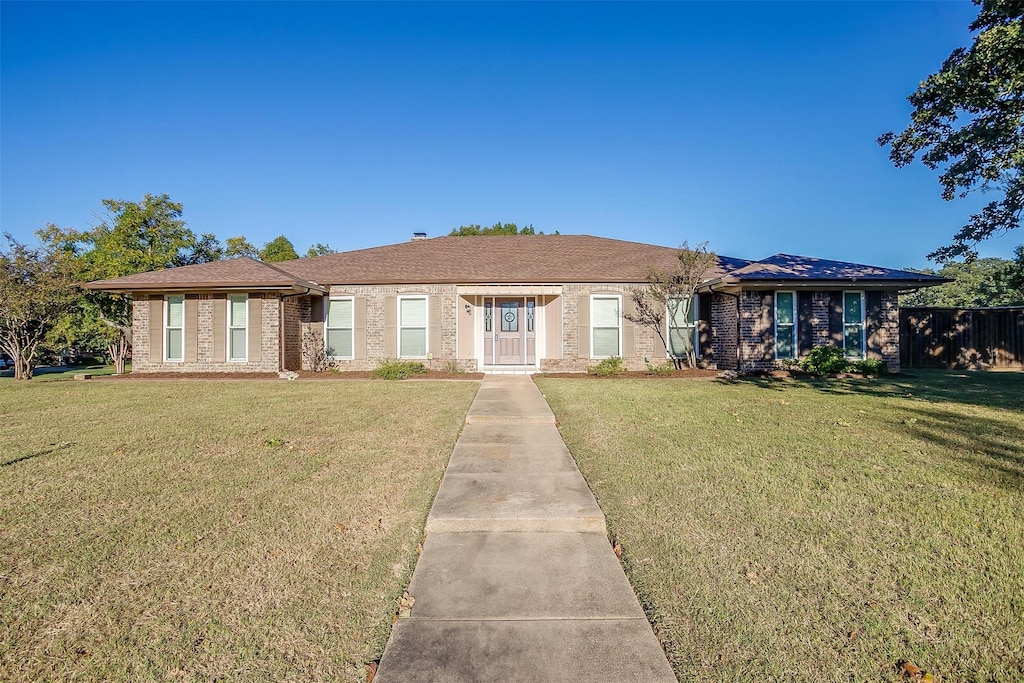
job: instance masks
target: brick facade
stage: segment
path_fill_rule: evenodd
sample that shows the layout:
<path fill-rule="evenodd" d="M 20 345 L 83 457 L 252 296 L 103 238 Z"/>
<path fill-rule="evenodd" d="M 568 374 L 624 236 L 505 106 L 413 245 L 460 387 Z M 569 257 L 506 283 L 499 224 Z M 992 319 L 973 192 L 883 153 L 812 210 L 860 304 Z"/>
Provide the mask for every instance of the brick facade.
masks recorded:
<path fill-rule="evenodd" d="M 730 369 L 735 370 L 738 366 L 738 326 L 739 318 L 738 297 L 722 293 L 714 293 L 711 298 L 711 326 L 712 346 L 717 367 L 721 369 Z"/>
<path fill-rule="evenodd" d="M 152 303 L 157 302 L 157 309 L 162 311 L 163 295 L 134 295 L 132 304 L 133 318 L 132 373 L 171 372 L 191 373 L 198 372 L 278 372 L 280 368 L 280 311 L 281 299 L 277 295 L 250 293 L 248 298 L 259 301 L 261 323 L 258 330 L 251 323 L 248 332 L 250 341 L 255 334 L 259 334 L 258 357 L 244 362 L 215 360 L 214 295 L 206 293 L 186 296 L 195 298 L 196 314 L 194 325 L 186 320 L 184 328 L 184 343 L 196 349 L 196 359 L 187 361 L 163 361 L 162 356 L 162 341 L 159 351 L 151 346 L 151 332 L 162 338 L 163 318 L 151 319 Z M 220 344 L 226 344 L 226 329 L 217 333 L 224 334 Z"/>
<path fill-rule="evenodd" d="M 900 372 L 900 342 L 899 337 L 900 331 L 899 318 L 898 291 L 884 291 L 882 295 L 882 307 L 877 335 L 881 345 L 881 357 L 886 363 L 890 372 Z"/>

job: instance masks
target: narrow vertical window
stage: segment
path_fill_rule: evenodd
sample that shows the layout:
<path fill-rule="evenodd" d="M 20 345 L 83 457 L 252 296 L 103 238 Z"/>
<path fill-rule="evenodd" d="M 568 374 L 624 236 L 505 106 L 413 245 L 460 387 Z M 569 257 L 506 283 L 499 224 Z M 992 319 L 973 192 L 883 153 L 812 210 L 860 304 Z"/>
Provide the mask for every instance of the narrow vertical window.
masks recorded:
<path fill-rule="evenodd" d="M 528 299 L 526 304 L 527 312 L 527 332 L 535 332 L 535 299 Z"/>
<path fill-rule="evenodd" d="M 864 354 L 864 297 L 863 292 L 855 291 L 846 291 L 843 300 L 844 344 L 845 356 L 852 358 L 862 358 Z"/>
<path fill-rule="evenodd" d="M 796 297 L 795 292 L 778 291 L 775 295 L 775 354 L 777 359 L 792 359 L 797 357 L 796 324 Z"/>
<path fill-rule="evenodd" d="M 427 299 L 423 297 L 403 297 L 398 299 L 399 309 L 399 356 L 405 358 L 423 358 L 427 356 Z"/>
<path fill-rule="evenodd" d="M 492 332 L 492 320 L 493 300 L 487 300 L 484 305 L 485 311 L 484 315 L 485 327 L 485 332 Z"/>
<path fill-rule="evenodd" d="M 620 356 L 620 299 L 616 296 L 605 297 L 596 296 L 591 299 L 591 326 L 592 358 L 604 358 Z"/>
<path fill-rule="evenodd" d="M 184 299 L 184 295 L 168 295 L 165 299 L 165 361 L 183 361 Z"/>
<path fill-rule="evenodd" d="M 668 336 L 670 347 L 669 351 L 671 356 L 677 357 L 686 356 L 689 348 L 696 348 L 696 325 L 697 313 L 696 308 L 697 300 L 693 299 L 684 314 L 685 299 L 669 299 L 667 306 L 667 316 Z"/>
<path fill-rule="evenodd" d="M 228 300 L 229 307 L 228 316 L 229 361 L 246 361 L 248 344 L 247 334 L 248 316 L 248 295 L 242 294 L 240 295 L 229 295 Z"/>
<path fill-rule="evenodd" d="M 354 307 L 352 298 L 334 299 L 329 300 L 325 331 L 325 338 L 326 352 L 329 357 L 353 359 L 353 351 Z"/>

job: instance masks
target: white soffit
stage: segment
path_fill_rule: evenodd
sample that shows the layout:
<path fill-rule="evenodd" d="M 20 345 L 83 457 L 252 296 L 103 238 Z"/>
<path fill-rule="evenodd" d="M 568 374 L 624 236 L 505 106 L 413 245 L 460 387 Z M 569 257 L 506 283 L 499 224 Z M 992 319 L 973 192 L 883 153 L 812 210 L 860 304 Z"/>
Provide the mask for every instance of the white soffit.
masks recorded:
<path fill-rule="evenodd" d="M 562 285 L 457 285 L 457 295 L 513 296 L 562 295 Z"/>

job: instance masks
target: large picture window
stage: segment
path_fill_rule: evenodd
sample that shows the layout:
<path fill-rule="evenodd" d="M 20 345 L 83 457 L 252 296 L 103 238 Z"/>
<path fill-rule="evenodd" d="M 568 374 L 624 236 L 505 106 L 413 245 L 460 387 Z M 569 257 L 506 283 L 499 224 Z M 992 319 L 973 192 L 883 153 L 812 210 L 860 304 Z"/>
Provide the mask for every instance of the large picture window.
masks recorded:
<path fill-rule="evenodd" d="M 668 329 L 669 352 L 672 357 L 682 357 L 687 355 L 688 348 L 696 348 L 696 338 L 697 300 L 693 299 L 687 311 L 684 313 L 685 299 L 670 299 L 667 304 L 666 321 Z M 687 347 L 687 339 L 691 346 Z"/>
<path fill-rule="evenodd" d="M 591 344 L 592 358 L 604 358 L 620 356 L 620 319 L 621 299 L 617 296 L 594 296 L 591 300 Z"/>
<path fill-rule="evenodd" d="M 398 301 L 399 309 L 399 356 L 403 358 L 425 358 L 428 352 L 427 345 L 427 297 L 400 297 Z"/>
<path fill-rule="evenodd" d="M 329 299 L 325 332 L 325 344 L 327 355 L 331 357 L 351 359 L 353 354 L 354 302 L 352 298 Z"/>
<path fill-rule="evenodd" d="M 228 300 L 229 307 L 228 314 L 228 361 L 246 361 L 248 342 L 247 337 L 248 315 L 248 295 L 229 295 Z"/>
<path fill-rule="evenodd" d="M 864 354 L 865 328 L 864 293 L 859 291 L 844 291 L 843 296 L 843 334 L 845 355 L 850 358 L 862 358 Z"/>
<path fill-rule="evenodd" d="M 775 354 L 777 359 L 792 359 L 797 357 L 796 295 L 793 291 L 778 291 L 775 295 Z"/>
<path fill-rule="evenodd" d="M 184 360 L 183 349 L 184 327 L 184 295 L 168 295 L 165 299 L 165 330 L 164 334 L 165 346 L 165 360 L 180 362 Z"/>

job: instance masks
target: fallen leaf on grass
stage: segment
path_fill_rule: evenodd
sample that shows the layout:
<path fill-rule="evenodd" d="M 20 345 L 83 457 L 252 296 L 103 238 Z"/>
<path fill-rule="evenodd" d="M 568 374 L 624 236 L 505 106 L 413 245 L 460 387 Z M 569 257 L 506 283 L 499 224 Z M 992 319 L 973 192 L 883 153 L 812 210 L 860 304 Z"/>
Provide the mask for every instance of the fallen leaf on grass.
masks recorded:
<path fill-rule="evenodd" d="M 620 543 L 617 539 L 614 543 L 612 548 L 615 555 L 618 559 L 622 559 L 623 550 Z"/>
<path fill-rule="evenodd" d="M 917 681 L 921 683 L 934 683 L 935 679 L 931 673 L 924 671 L 913 663 L 909 661 L 902 661 L 899 665 L 899 671 L 908 678 L 913 681 Z"/>
<path fill-rule="evenodd" d="M 335 529 L 339 532 L 344 532 L 347 530 L 347 526 L 343 523 L 337 523 Z"/>
<path fill-rule="evenodd" d="M 415 602 L 415 598 L 409 595 L 407 591 L 397 600 L 399 608 L 397 618 L 405 618 L 411 616 L 411 610 Z"/>
<path fill-rule="evenodd" d="M 378 666 L 376 662 L 371 662 L 364 665 L 367 670 L 367 674 L 366 683 L 371 683 L 375 677 L 377 670 Z"/>

